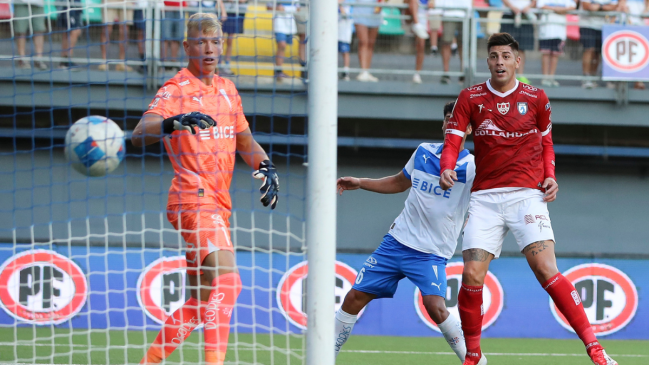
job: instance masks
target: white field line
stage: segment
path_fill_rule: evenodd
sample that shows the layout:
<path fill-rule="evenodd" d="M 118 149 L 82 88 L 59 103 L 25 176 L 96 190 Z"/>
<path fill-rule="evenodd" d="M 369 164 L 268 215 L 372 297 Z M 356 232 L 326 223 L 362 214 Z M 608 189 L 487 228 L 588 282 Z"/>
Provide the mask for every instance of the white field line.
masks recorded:
<path fill-rule="evenodd" d="M 374 350 L 343 350 L 340 352 L 353 353 L 376 354 L 389 354 L 412 355 L 441 355 L 456 356 L 455 352 L 431 352 L 409 351 L 396 351 Z M 586 356 L 586 354 L 562 353 L 495 353 L 485 352 L 486 355 L 493 356 L 508 356 L 531 357 L 579 357 Z M 0 346 L 18 346 L 51 347 L 51 344 L 31 343 L 17 343 L 0 342 Z M 612 357 L 644 358 L 649 357 L 649 355 L 637 354 L 608 354 Z M 246 345 L 239 344 L 238 346 L 234 344 L 229 344 L 230 349 L 237 346 L 239 351 L 254 351 Z M 76 347 L 87 348 L 92 346 L 77 344 L 55 344 L 55 346 Z M 132 348 L 132 346 L 115 346 L 112 348 Z M 272 351 L 268 348 L 256 349 L 256 351 Z M 301 349 L 294 349 L 290 352 L 301 352 Z M 274 349 L 278 351 L 286 352 L 286 349 Z M 19 363 L 11 363 L 17 365 L 24 365 Z M 9 364 L 0 362 L 0 365 Z M 105 346 L 101 348 L 105 351 Z"/>
<path fill-rule="evenodd" d="M 341 352 L 374 354 L 392 354 L 415 355 L 449 355 L 456 356 L 455 352 L 429 352 L 407 351 L 396 351 L 374 350 L 343 350 Z M 588 356 L 585 354 L 548 353 L 499 353 L 483 352 L 489 356 L 515 356 L 538 357 L 575 357 Z M 649 357 L 649 355 L 635 354 L 608 354 L 612 357 L 629 357 L 640 358 Z"/>

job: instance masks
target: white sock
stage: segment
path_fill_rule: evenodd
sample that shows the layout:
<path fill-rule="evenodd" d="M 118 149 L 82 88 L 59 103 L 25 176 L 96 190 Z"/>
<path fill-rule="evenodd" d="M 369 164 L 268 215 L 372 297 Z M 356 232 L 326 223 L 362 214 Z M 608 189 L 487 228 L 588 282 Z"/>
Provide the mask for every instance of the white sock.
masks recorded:
<path fill-rule="evenodd" d="M 347 341 L 357 320 L 357 315 L 351 315 L 345 312 L 341 308 L 335 313 L 335 357 L 337 358 L 338 354 L 342 347 Z"/>
<path fill-rule="evenodd" d="M 466 354 L 466 348 L 465 339 L 461 328 L 461 324 L 459 320 L 453 314 L 449 314 L 448 318 L 442 323 L 437 325 L 450 347 L 457 355 L 461 362 L 464 362 Z"/>

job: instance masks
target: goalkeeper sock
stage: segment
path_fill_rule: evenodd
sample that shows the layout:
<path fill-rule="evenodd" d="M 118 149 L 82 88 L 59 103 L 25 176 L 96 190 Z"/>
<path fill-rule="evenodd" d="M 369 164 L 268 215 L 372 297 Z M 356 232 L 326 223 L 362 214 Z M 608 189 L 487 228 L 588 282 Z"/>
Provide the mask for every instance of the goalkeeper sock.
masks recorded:
<path fill-rule="evenodd" d="M 457 355 L 461 362 L 464 362 L 466 354 L 466 345 L 464 337 L 459 320 L 453 314 L 449 314 L 446 320 L 438 325 L 438 327 L 442 333 L 447 342 L 451 348 Z"/>
<path fill-rule="evenodd" d="M 336 312 L 335 317 L 335 357 L 337 357 L 342 347 L 347 341 L 357 320 L 357 315 L 352 315 L 345 312 L 341 308 Z"/>
<path fill-rule="evenodd" d="M 583 307 L 578 293 L 572 283 L 565 278 L 561 273 L 557 274 L 545 282 L 542 286 L 549 294 L 559 310 L 567 320 L 571 326 L 587 348 L 599 345 Z"/>
<path fill-rule="evenodd" d="M 201 317 L 204 321 L 205 359 L 207 364 L 211 365 L 223 363 L 227 349 L 230 326 L 231 315 L 236 301 L 241 289 L 241 281 L 238 273 L 228 273 L 217 277 L 213 280 L 212 285 L 213 289 L 210 295 L 208 302 L 203 302 L 201 308 Z"/>
<path fill-rule="evenodd" d="M 483 286 L 470 286 L 462 283 L 458 298 L 458 306 L 467 349 L 466 357 L 476 359 L 476 363 L 481 358 L 480 342 L 482 322 L 484 314 L 483 309 Z"/>
<path fill-rule="evenodd" d="M 168 317 L 159 333 L 142 360 L 140 364 L 160 363 L 165 358 L 169 356 L 177 347 L 181 343 L 190 335 L 192 331 L 200 322 L 198 308 L 198 301 L 194 298 L 190 298 L 184 305 L 175 311 L 172 315 Z"/>

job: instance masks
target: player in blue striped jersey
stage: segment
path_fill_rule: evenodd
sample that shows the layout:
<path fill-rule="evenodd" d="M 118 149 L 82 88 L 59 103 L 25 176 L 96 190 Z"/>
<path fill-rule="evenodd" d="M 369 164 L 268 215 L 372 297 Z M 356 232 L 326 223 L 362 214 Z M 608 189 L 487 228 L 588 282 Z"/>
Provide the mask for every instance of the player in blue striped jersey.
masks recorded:
<path fill-rule="evenodd" d="M 436 324 L 453 350 L 463 363 L 467 351 L 459 320 L 446 309 L 445 302 L 447 285 L 445 270 L 447 262 L 455 252 L 457 242 L 469 204 L 471 189 L 475 174 L 474 156 L 464 149 L 464 139 L 455 170 L 458 176 L 458 180 L 452 190 L 444 191 L 439 187 L 440 161 L 443 144 L 421 143 L 402 171 L 395 175 L 377 179 L 343 177 L 338 179 L 337 185 L 340 195 L 343 191 L 361 189 L 386 194 L 399 193 L 411 188 L 404 209 L 391 226 L 382 243 L 366 261 L 360 270 L 354 285 L 335 316 L 335 348 L 336 356 L 349 337 L 359 312 L 373 299 L 392 298 L 400 280 L 407 277 L 420 289 L 427 312 Z M 453 109 L 454 101 L 445 105 L 443 129 L 445 131 Z M 464 138 L 472 132 L 469 125 Z M 485 360 L 480 365 L 487 364 Z"/>

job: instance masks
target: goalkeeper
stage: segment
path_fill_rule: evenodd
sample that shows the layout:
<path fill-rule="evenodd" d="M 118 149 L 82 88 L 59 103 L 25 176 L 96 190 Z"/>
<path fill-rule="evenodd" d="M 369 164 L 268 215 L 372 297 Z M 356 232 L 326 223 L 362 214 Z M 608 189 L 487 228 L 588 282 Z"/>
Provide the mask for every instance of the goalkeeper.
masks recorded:
<path fill-rule="evenodd" d="M 183 68 L 161 88 L 133 132 L 132 141 L 135 146 L 149 145 L 162 139 L 175 173 L 168 195 L 167 217 L 171 224 L 180 231 L 186 243 L 186 258 L 192 297 L 170 316 L 143 359 L 141 363 L 159 363 L 173 352 L 178 345 L 186 339 L 197 325 L 204 323 L 205 361 L 209 364 L 222 364 L 227 350 L 231 313 L 241 289 L 241 280 L 236 267 L 234 250 L 230 237 L 229 226 L 232 204 L 229 192 L 237 150 L 248 165 L 256 169 L 252 176 L 263 180 L 261 203 L 274 209 L 278 200 L 279 183 L 275 168 L 262 148 L 253 138 L 243 111 L 240 97 L 233 83 L 215 74 L 219 58 L 223 50 L 221 25 L 214 14 L 199 13 L 191 16 L 187 24 L 187 40 L 182 43 L 189 60 L 187 68 Z"/>
<path fill-rule="evenodd" d="M 440 161 L 443 144 L 422 143 L 415 151 L 402 171 L 395 175 L 377 179 L 346 177 L 339 178 L 337 183 L 338 191 L 362 189 L 385 194 L 400 193 L 410 188 L 404 209 L 391 226 L 382 243 L 365 262 L 359 272 L 353 287 L 346 296 L 342 305 L 335 316 L 335 349 L 336 357 L 349 337 L 360 311 L 373 299 L 392 298 L 400 280 L 407 276 L 422 292 L 424 307 L 462 363 L 465 359 L 466 347 L 459 320 L 448 311 L 445 305 L 447 284 L 445 270 L 447 261 L 454 254 L 465 215 L 468 209 L 471 189 L 475 174 L 474 156 L 464 149 L 464 139 L 455 170 L 460 178 L 451 191 L 444 192 L 439 185 Z M 455 102 L 450 102 L 444 106 L 444 119 L 442 130 L 446 130 Z M 472 132 L 469 126 L 463 139 Z M 487 364 L 485 360 L 480 365 Z"/>

